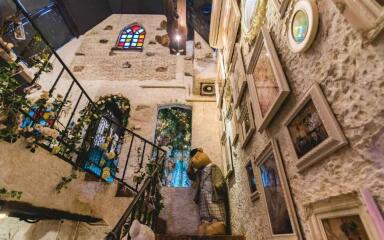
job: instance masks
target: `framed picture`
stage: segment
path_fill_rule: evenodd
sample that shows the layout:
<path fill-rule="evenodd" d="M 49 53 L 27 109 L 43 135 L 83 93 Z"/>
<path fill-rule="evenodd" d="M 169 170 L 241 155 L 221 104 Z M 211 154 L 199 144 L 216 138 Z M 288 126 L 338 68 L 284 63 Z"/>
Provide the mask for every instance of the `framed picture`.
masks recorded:
<path fill-rule="evenodd" d="M 319 17 L 318 9 L 315 0 L 300 0 L 295 3 L 293 11 L 290 17 L 288 29 L 288 38 L 289 46 L 292 51 L 296 53 L 300 52 L 304 52 L 309 49 L 315 39 L 317 33 Z"/>
<path fill-rule="evenodd" d="M 280 14 L 281 17 L 283 17 L 290 1 L 291 0 L 273 0 L 273 2 L 275 6 Z"/>
<path fill-rule="evenodd" d="M 277 112 L 290 92 L 290 89 L 281 66 L 271 38 L 268 30 L 264 26 L 256 41 L 252 56 L 247 71 L 247 77 L 248 85 L 254 102 L 255 118 L 256 124 L 258 129 L 261 133 L 266 128 Z"/>
<path fill-rule="evenodd" d="M 255 159 L 255 163 L 258 169 L 261 183 L 262 183 L 262 188 L 260 191 L 266 206 L 269 220 L 269 224 L 272 234 L 272 239 L 302 239 L 299 227 L 296 213 L 294 209 L 293 202 L 289 188 L 283 165 L 279 150 L 275 139 L 272 140 L 264 149 L 259 156 Z"/>
<path fill-rule="evenodd" d="M 350 22 L 354 28 L 362 32 L 363 36 L 369 41 L 374 40 L 379 33 L 383 30 L 384 26 L 384 0 L 361 0 L 357 1 L 343 0 L 333 0 L 333 1 L 342 13 Z"/>
<path fill-rule="evenodd" d="M 247 80 L 245 71 L 243 58 L 240 45 L 238 44 L 237 43 L 233 57 L 232 65 L 231 70 L 231 76 L 230 78 L 233 92 L 234 106 L 238 107 L 240 101 L 240 97 L 244 94 L 245 89 L 247 86 Z"/>
<path fill-rule="evenodd" d="M 238 106 L 239 121 L 241 125 L 241 129 L 243 140 L 241 147 L 244 149 L 247 145 L 251 139 L 256 129 L 256 127 L 254 121 L 254 116 L 252 108 L 252 104 L 247 95 L 247 94 L 244 93 L 240 101 L 239 108 Z"/>
<path fill-rule="evenodd" d="M 246 164 L 245 169 L 247 173 L 249 186 L 250 190 L 250 196 L 252 201 L 258 200 L 259 198 L 259 193 L 257 188 L 256 179 L 253 168 L 252 164 L 252 160 L 251 160 Z"/>
<path fill-rule="evenodd" d="M 226 155 L 225 172 L 225 176 L 228 180 L 231 177 L 234 171 L 233 164 L 233 147 L 231 141 L 231 137 L 228 137 L 227 140 L 225 148 Z"/>
<path fill-rule="evenodd" d="M 379 240 L 384 239 L 384 222 L 380 211 L 375 204 L 373 198 L 367 190 L 363 190 L 360 192 L 355 192 L 330 198 L 305 206 L 307 212 L 310 213 L 310 219 L 309 223 L 312 236 L 312 239 L 317 240 L 351 239 L 366 240 Z M 380 219 L 375 219 L 374 216 L 379 216 Z"/>
<path fill-rule="evenodd" d="M 261 27 L 264 23 L 266 16 L 266 12 L 267 4 L 268 0 L 241 0 L 241 5 L 242 19 L 241 17 L 242 32 L 245 39 L 250 45 L 257 35 Z"/>
<path fill-rule="evenodd" d="M 222 0 L 224 5 L 222 11 L 221 21 L 222 25 L 220 29 L 220 35 L 222 39 L 223 47 L 223 54 L 225 70 L 228 71 L 232 57 L 236 41 L 238 30 L 240 25 L 241 15 L 237 0 Z"/>
<path fill-rule="evenodd" d="M 290 139 L 291 150 L 296 158 L 296 164 L 299 171 L 301 171 L 309 167 L 328 155 L 346 145 L 347 141 L 323 94 L 319 85 L 315 83 L 292 111 L 284 124 L 288 131 Z"/>

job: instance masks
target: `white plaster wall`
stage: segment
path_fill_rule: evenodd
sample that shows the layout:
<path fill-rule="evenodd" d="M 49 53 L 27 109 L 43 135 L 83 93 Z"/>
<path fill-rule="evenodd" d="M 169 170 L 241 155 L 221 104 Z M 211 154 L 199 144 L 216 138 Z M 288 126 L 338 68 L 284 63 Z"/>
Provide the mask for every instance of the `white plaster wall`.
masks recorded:
<path fill-rule="evenodd" d="M 318 0 L 320 16 L 319 29 L 315 40 L 312 46 L 306 53 L 298 54 L 293 53 L 288 49 L 287 34 L 287 26 L 289 10 L 281 20 L 271 0 L 268 6 L 268 23 L 275 46 L 292 92 L 283 105 L 272 122 L 268 131 L 270 136 L 276 137 L 280 146 L 294 200 L 298 210 L 299 221 L 303 228 L 306 239 L 311 239 L 309 232 L 309 227 L 303 205 L 333 196 L 358 190 L 364 187 L 369 189 L 373 194 L 380 208 L 384 210 L 384 171 L 383 164 L 384 154 L 383 150 L 384 136 L 384 40 L 382 35 L 372 44 L 364 43 L 359 33 L 354 30 L 349 23 L 342 15 L 331 0 Z M 310 87 L 315 82 L 319 83 L 348 141 L 349 145 L 327 157 L 300 175 L 297 170 L 294 159 L 289 147 L 289 137 L 282 127 L 283 121 L 303 95 Z M 256 133 L 253 137 L 249 145 L 245 151 L 239 150 L 239 157 L 234 162 L 235 174 L 230 183 L 231 216 L 234 233 L 244 234 L 248 240 L 263 239 L 272 239 L 265 208 L 263 201 L 250 202 L 249 189 L 245 165 L 251 156 L 259 155 L 270 138 L 265 134 Z M 244 48 L 245 60 L 249 59 L 248 49 Z M 262 187 L 258 175 L 258 189 Z"/>

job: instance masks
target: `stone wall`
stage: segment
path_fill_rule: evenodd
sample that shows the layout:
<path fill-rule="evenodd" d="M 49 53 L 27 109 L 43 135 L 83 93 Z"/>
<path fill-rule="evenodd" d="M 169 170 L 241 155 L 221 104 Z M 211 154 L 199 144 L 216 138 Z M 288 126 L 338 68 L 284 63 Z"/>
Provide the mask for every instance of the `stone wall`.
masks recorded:
<path fill-rule="evenodd" d="M 92 99 L 109 94 L 120 94 L 131 101 L 131 110 L 128 127 L 150 141 L 154 140 L 158 106 L 178 104 L 192 106 L 192 147 L 204 147 L 216 164 L 221 164 L 218 130 L 219 123 L 216 117 L 216 104 L 208 99 L 187 101 L 187 97 L 192 98 L 183 72 L 185 61 L 184 56 L 170 55 L 168 47 L 164 47 L 157 43 L 153 43 L 157 34 L 166 34 L 165 30 L 159 30 L 160 22 L 166 17 L 149 15 L 113 15 L 78 39 L 59 50 L 84 88 Z M 25 148 L 25 144 L 22 140 L 15 144 L 1 143 L 0 154 L 5 157 L 0 162 L 1 169 L 0 176 L 0 181 L 8 189 L 23 191 L 21 201 L 44 207 L 51 208 L 100 217 L 112 226 L 116 222 L 130 202 L 131 198 L 115 198 L 117 185 L 98 182 L 84 181 L 84 173 L 75 180 L 60 194 L 55 193 L 54 189 L 61 178 L 69 175 L 71 171 L 71 166 L 40 148 L 34 155 Z M 143 52 L 118 52 L 110 53 L 120 30 L 131 22 L 140 22 L 146 29 L 147 34 Z M 61 69 L 57 61 L 52 59 L 55 67 L 53 72 L 42 77 L 40 82 L 44 89 L 49 89 Z M 55 93 L 65 94 L 71 83 L 69 76 L 65 74 L 63 80 L 58 83 Z M 75 104 L 80 92 L 78 86 L 74 88 L 68 98 Z M 87 102 L 84 97 L 79 106 L 79 110 L 86 106 Z M 166 71 L 155 71 L 159 67 L 167 67 Z M 35 98 L 41 93 L 37 92 L 30 97 Z M 112 30 L 104 30 L 108 25 L 112 26 Z M 70 114 L 62 119 L 65 124 Z M 108 43 L 99 43 L 103 39 L 107 39 Z M 128 61 L 132 66 L 123 65 Z M 130 165 L 131 173 L 134 168 Z M 179 66 L 176 70 L 176 62 Z M 74 119 L 79 116 L 75 114 Z"/>
<path fill-rule="evenodd" d="M 289 9 L 284 17 L 280 18 L 274 5 L 269 1 L 267 17 L 267 25 L 271 32 L 272 38 L 292 92 L 286 100 L 274 119 L 266 133 L 261 134 L 256 133 L 245 151 L 237 149 L 238 156 L 234 162 L 234 176 L 230 181 L 231 218 L 234 232 L 238 234 L 244 234 L 248 240 L 272 238 L 267 217 L 266 207 L 262 199 L 252 202 L 250 198 L 247 175 L 244 167 L 251 156 L 257 156 L 268 142 L 270 137 L 275 137 L 281 149 L 282 157 L 286 167 L 287 177 L 292 190 L 293 201 L 297 208 L 297 213 L 306 239 L 311 239 L 305 211 L 303 205 L 334 196 L 359 190 L 364 187 L 371 191 L 381 209 L 384 210 L 384 90 L 384 40 L 382 35 L 374 42 L 370 44 L 365 43 L 359 33 L 355 31 L 339 11 L 331 0 L 319 0 L 318 5 L 320 14 L 319 29 L 315 40 L 311 48 L 306 53 L 296 54 L 290 51 L 287 40 L 287 26 L 289 14 Z M 303 95 L 315 82 L 319 83 L 330 106 L 348 141 L 349 145 L 327 157 L 312 167 L 299 174 L 294 161 L 294 156 L 290 150 L 288 133 L 282 128 L 284 120 Z M 250 54 L 249 48 L 243 42 L 243 53 L 247 64 Z M 258 174 L 254 165 L 254 171 L 258 180 Z M 259 180 L 258 189 L 262 188 Z"/>
<path fill-rule="evenodd" d="M 166 20 L 166 16 L 156 15 L 112 15 L 92 29 L 84 36 L 83 43 L 77 52 L 85 54 L 85 55 L 76 57 L 73 62 L 72 68 L 79 79 L 86 80 L 100 80 L 115 81 L 138 80 L 168 80 L 175 79 L 176 69 L 176 57 L 169 54 L 169 48 L 160 45 L 155 39 L 157 35 L 161 36 L 167 33 L 165 29 L 159 27 L 162 20 Z M 144 52 L 110 51 L 115 45 L 121 29 L 135 22 L 141 24 L 146 30 L 146 35 L 144 43 Z M 124 66 L 128 61 L 131 67 Z M 104 30 L 109 28 L 105 27 L 112 27 L 112 30 Z M 164 68 L 160 71 L 155 69 L 159 68 Z"/>

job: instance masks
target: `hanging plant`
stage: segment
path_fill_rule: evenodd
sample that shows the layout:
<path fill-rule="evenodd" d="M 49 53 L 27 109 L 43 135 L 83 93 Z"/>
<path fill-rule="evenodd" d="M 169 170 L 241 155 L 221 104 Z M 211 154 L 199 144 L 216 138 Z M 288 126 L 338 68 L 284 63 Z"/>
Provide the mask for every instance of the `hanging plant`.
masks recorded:
<path fill-rule="evenodd" d="M 19 133 L 19 125 L 21 118 L 20 110 L 24 108 L 29 102 L 25 95 L 21 95 L 17 93 L 17 89 L 21 86 L 13 76 L 17 73 L 18 69 L 18 65 L 14 63 L 10 63 L 0 67 L 0 128 L 0 139 L 10 142 L 14 142 L 17 140 Z"/>
<path fill-rule="evenodd" d="M 7 198 L 11 198 L 19 200 L 21 199 L 22 193 L 21 191 L 8 190 L 5 188 L 0 186 L 0 199 Z"/>
<path fill-rule="evenodd" d="M 87 105 L 84 109 L 80 111 L 80 115 L 75 126 L 67 133 L 63 133 L 68 136 L 65 141 L 67 143 L 64 149 L 64 153 L 69 154 L 76 150 L 80 151 L 84 151 L 86 147 L 86 144 L 79 146 L 83 137 L 83 131 L 88 128 L 90 123 L 98 121 L 102 116 L 106 108 L 108 103 L 114 103 L 121 111 L 124 118 L 122 122 L 124 126 L 127 125 L 130 112 L 130 101 L 126 98 L 120 95 L 111 94 L 111 95 L 102 96 L 95 102 L 95 106 L 91 103 Z M 107 142 L 103 143 L 100 147 L 104 150 L 108 149 L 109 143 L 107 138 Z M 108 156 L 113 158 L 111 152 Z"/>
<path fill-rule="evenodd" d="M 75 179 L 77 179 L 77 174 L 79 173 L 75 170 L 72 170 L 72 172 L 69 176 L 63 177 L 62 177 L 60 182 L 56 185 L 55 190 L 58 193 L 62 193 L 60 192 L 64 189 L 67 189 L 69 184 L 70 183 Z"/>

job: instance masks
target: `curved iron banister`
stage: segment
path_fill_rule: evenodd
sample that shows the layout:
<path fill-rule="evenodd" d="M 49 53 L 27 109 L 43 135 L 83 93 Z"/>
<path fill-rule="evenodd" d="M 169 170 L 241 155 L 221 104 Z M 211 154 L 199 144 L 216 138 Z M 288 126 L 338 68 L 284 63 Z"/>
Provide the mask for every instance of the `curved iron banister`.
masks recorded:
<path fill-rule="evenodd" d="M 60 131 L 62 134 L 60 140 L 60 144 L 66 145 L 65 139 L 70 139 L 67 132 L 68 128 L 77 112 L 77 108 L 81 99 L 84 95 L 86 101 L 95 109 L 97 109 L 97 105 L 88 94 L 69 68 L 44 35 L 33 19 L 30 16 L 19 0 L 13 0 L 19 10 L 30 23 L 31 25 L 39 35 L 48 48 L 61 65 L 62 69 L 50 88 L 49 93 L 51 95 L 55 92 L 57 87 L 65 72 L 70 76 L 70 86 L 68 90 L 64 95 L 65 100 L 71 95 L 70 93 L 76 86 L 80 91 L 80 95 L 76 102 L 75 107 L 70 114 L 70 118 L 68 119 L 67 123 L 63 122 L 59 119 L 62 115 L 64 103 L 59 107 L 54 121 L 50 127 L 55 129 L 55 123 L 58 123 L 56 130 L 59 124 L 64 127 Z M 106 115 L 102 115 L 99 120 L 103 118 L 107 120 L 111 124 L 116 126 L 124 132 L 123 136 L 132 137 L 131 142 L 124 167 L 119 170 L 123 170 L 122 177 L 110 176 L 115 180 L 132 190 L 132 191 L 137 192 L 140 184 L 133 185 L 133 183 L 127 183 L 128 179 L 124 179 L 127 177 L 128 165 L 128 160 L 136 157 L 130 153 L 136 151 L 138 152 L 141 150 L 139 157 L 140 161 L 138 165 L 140 171 L 143 166 L 143 162 L 145 155 L 149 158 L 158 160 L 161 155 L 165 156 L 165 151 L 154 143 L 148 140 L 123 126 L 118 122 Z M 67 157 L 58 155 L 59 157 L 69 163 L 77 167 L 82 168 L 77 161 Z M 44 148 L 51 151 L 51 143 L 48 143 Z M 34 121 L 37 119 L 32 119 L 26 111 L 24 115 L 31 118 L 35 123 L 40 121 Z M 72 153 L 79 156 L 79 152 L 74 152 Z M 37 73 L 40 74 L 41 70 Z M 146 161 L 151 159 L 145 159 Z M 87 171 L 93 174 L 93 172 Z"/>
<path fill-rule="evenodd" d="M 128 235 L 126 239 L 130 239 L 128 232 L 131 225 L 134 219 L 138 220 L 143 224 L 150 226 L 154 230 L 156 230 L 156 226 L 157 218 L 159 214 L 160 210 L 158 209 L 153 210 L 151 219 L 147 219 L 147 207 L 145 206 L 144 216 L 142 211 L 143 205 L 144 200 L 145 202 L 146 193 L 149 193 L 149 197 L 156 197 L 154 196 L 158 190 L 156 185 L 162 183 L 158 182 L 162 175 L 164 166 L 165 156 L 163 156 L 158 163 L 152 174 L 146 178 L 140 190 L 137 194 L 115 226 L 111 232 L 110 231 L 104 240 L 119 240 Z M 124 228 L 126 230 L 125 234 L 121 234 Z"/>

